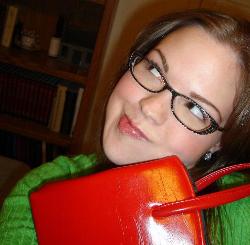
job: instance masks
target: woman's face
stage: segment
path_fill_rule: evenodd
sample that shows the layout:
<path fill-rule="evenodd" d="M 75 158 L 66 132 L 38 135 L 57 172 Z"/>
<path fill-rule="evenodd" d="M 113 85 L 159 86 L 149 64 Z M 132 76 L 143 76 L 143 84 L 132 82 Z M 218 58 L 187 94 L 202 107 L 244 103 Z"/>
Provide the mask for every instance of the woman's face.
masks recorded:
<path fill-rule="evenodd" d="M 167 90 L 157 93 L 152 93 L 147 91 L 136 82 L 128 70 L 119 81 L 110 98 L 107 106 L 106 117 L 103 136 L 103 145 L 106 156 L 115 164 L 120 165 L 161 158 L 165 156 L 176 155 L 181 159 L 188 168 L 193 167 L 198 160 L 208 151 L 214 152 L 220 148 L 220 141 L 222 133 L 218 131 L 207 135 L 200 135 L 193 132 L 184 127 L 175 117 L 172 112 L 170 107 L 172 94 Z M 225 124 L 229 116 L 232 111 L 236 88 L 239 77 L 239 69 L 236 56 L 234 52 L 230 47 L 218 42 L 209 34 L 199 27 L 186 27 L 172 33 L 162 40 L 154 49 L 150 51 L 147 57 L 159 66 L 170 86 L 178 92 L 191 98 L 204 108 L 217 122 L 222 128 Z"/>

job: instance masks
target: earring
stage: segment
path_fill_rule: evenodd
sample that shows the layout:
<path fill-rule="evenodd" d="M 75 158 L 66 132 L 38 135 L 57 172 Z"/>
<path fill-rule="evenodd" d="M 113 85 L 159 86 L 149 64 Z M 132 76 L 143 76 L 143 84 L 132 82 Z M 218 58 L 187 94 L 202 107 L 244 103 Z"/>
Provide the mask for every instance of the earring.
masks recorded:
<path fill-rule="evenodd" d="M 212 152 L 210 151 L 208 152 L 204 155 L 204 160 L 207 161 L 211 160 L 212 156 Z"/>

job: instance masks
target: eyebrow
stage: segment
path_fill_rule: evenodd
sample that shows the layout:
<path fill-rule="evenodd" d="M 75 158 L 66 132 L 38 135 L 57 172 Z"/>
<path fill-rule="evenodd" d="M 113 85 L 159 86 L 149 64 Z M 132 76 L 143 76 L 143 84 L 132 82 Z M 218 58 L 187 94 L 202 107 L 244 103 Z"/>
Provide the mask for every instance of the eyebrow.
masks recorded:
<path fill-rule="evenodd" d="M 167 73 L 169 68 L 169 67 L 166 60 L 165 56 L 163 54 L 160 49 L 155 49 L 157 48 L 153 49 L 154 50 L 158 53 L 161 58 L 162 64 L 165 72 Z"/>
<path fill-rule="evenodd" d="M 199 101 L 204 103 L 211 107 L 218 113 L 219 117 L 219 122 L 222 122 L 222 117 L 220 112 L 218 108 L 212 103 L 205 98 L 199 95 L 194 92 L 191 92 L 190 95 L 193 99 L 199 100 Z M 169 67 L 167 61 L 165 57 L 161 51 L 161 50 L 156 48 L 152 50 L 156 51 L 158 53 L 161 59 L 164 70 L 167 73 L 169 69 Z"/>

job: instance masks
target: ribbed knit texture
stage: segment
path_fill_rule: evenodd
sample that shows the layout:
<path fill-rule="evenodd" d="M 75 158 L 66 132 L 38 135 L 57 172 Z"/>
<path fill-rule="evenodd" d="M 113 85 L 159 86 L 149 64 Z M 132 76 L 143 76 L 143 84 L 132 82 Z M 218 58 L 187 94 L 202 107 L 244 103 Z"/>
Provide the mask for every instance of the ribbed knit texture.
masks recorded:
<path fill-rule="evenodd" d="M 0 245 L 33 245 L 37 244 L 37 239 L 32 218 L 29 200 L 29 194 L 34 190 L 46 183 L 51 181 L 69 178 L 85 174 L 88 170 L 96 164 L 96 157 L 93 155 L 88 156 L 80 155 L 76 157 L 70 158 L 62 156 L 49 163 L 44 164 L 37 168 L 31 171 L 19 182 L 6 199 L 0 213 Z"/>
<path fill-rule="evenodd" d="M 246 198 L 242 199 L 232 203 L 221 206 L 214 210 L 215 214 L 214 219 L 219 219 L 219 223 L 213 226 L 214 236 L 214 242 L 211 244 L 220 245 L 250 245 L 250 197 Z M 245 175 L 241 173 L 235 173 L 224 177 L 219 181 L 219 185 L 221 189 L 227 189 L 234 186 L 238 186 L 245 183 L 249 183 L 249 176 Z M 216 220 L 211 224 L 216 224 Z"/>

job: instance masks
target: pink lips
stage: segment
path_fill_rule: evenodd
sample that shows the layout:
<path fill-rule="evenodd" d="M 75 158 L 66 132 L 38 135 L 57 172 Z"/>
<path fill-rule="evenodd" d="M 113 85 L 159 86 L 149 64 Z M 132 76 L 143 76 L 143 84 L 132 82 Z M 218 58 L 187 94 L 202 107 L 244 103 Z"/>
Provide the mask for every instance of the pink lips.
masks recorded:
<path fill-rule="evenodd" d="M 146 136 L 144 135 L 142 131 L 135 126 L 126 115 L 123 115 L 120 119 L 119 124 L 118 122 L 118 127 L 121 133 L 127 134 L 128 135 L 136 139 L 143 140 L 148 140 Z"/>

